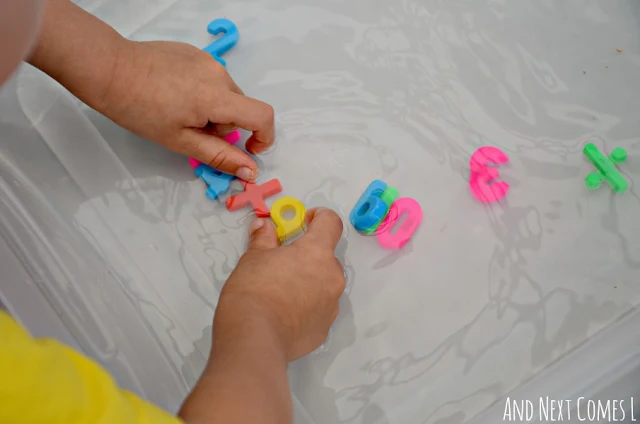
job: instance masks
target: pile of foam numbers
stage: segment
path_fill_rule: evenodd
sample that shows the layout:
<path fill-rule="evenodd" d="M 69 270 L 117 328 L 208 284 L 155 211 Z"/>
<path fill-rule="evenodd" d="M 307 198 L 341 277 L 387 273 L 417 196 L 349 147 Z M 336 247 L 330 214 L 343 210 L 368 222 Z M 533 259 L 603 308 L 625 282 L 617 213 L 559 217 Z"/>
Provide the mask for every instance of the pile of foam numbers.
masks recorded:
<path fill-rule="evenodd" d="M 287 196 L 277 199 L 269 209 L 264 200 L 281 192 L 282 188 L 279 179 L 273 179 L 263 184 L 250 183 L 242 181 L 244 191 L 226 199 L 225 203 L 228 211 L 235 211 L 250 205 L 258 217 L 271 217 L 275 224 L 278 237 L 283 242 L 295 237 L 304 231 L 304 226 L 306 211 L 303 203 L 294 197 Z M 226 19 L 216 19 L 209 24 L 207 30 L 211 35 L 223 35 L 202 50 L 212 55 L 214 59 L 226 67 L 226 62 L 221 56 L 230 50 L 237 44 L 239 37 L 238 30 L 234 23 Z M 231 183 L 236 177 L 221 172 L 190 157 L 189 163 L 195 170 L 195 175 L 207 184 L 206 196 L 211 200 L 218 200 L 220 196 L 228 191 Z M 223 138 L 231 144 L 235 144 L 241 139 L 240 131 L 236 130 Z M 288 211 L 293 211 L 293 218 L 285 219 L 284 214 Z"/>
<path fill-rule="evenodd" d="M 398 198 L 399 191 L 380 180 L 374 180 L 363 192 L 350 213 L 349 220 L 356 230 L 362 235 L 376 235 L 380 246 L 389 249 L 399 249 L 409 241 L 421 223 L 423 216 L 422 209 L 416 200 L 408 197 Z M 277 233 L 281 241 L 289 240 L 304 231 L 305 207 L 299 200 L 292 197 L 283 197 L 275 201 L 270 210 L 263 200 L 281 192 L 283 188 L 277 178 L 260 185 L 242 182 L 245 191 L 225 199 L 228 211 L 235 211 L 250 205 L 258 217 L 270 217 L 276 225 Z M 508 156 L 496 146 L 482 146 L 471 155 L 470 163 L 469 190 L 476 199 L 483 203 L 497 202 L 506 196 L 510 187 L 507 182 L 498 180 L 500 171 L 491 165 L 500 165 L 509 162 Z M 590 189 L 597 189 L 605 181 L 617 193 L 622 193 L 628 189 L 628 183 L 614 165 L 627 161 L 627 152 L 621 147 L 614 148 L 610 156 L 606 156 L 592 143 L 587 143 L 583 149 L 583 154 L 597 170 L 585 177 L 585 186 Z M 225 67 L 227 63 L 220 57 L 237 44 L 239 36 L 236 25 L 226 19 L 216 19 L 209 24 L 208 32 L 213 35 L 224 34 L 204 49 Z M 234 176 L 225 174 L 190 158 L 190 163 L 195 169 L 195 174 L 207 184 L 206 196 L 214 201 L 228 191 Z M 232 145 L 242 138 L 237 130 L 224 138 Z M 294 217 L 286 220 L 283 215 L 288 209 L 294 211 Z"/>

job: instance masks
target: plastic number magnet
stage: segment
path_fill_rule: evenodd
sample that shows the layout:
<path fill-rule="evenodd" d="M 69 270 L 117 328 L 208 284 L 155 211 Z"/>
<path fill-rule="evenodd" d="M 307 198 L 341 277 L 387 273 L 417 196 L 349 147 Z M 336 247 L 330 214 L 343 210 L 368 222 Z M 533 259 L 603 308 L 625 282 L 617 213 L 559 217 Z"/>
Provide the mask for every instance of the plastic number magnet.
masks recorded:
<path fill-rule="evenodd" d="M 387 186 L 387 187 L 380 196 L 381 199 L 386 203 L 389 208 L 398 197 L 399 194 L 397 189 L 391 186 Z"/>
<path fill-rule="evenodd" d="M 379 198 L 384 192 L 387 187 L 386 183 L 380 180 L 374 180 L 364 191 L 356 203 L 352 210 L 350 214 L 349 219 L 352 225 L 356 226 L 355 221 L 359 211 L 361 211 L 364 205 L 368 200 L 372 196 Z"/>
<path fill-rule="evenodd" d="M 612 150 L 610 156 L 608 157 L 601 153 L 597 147 L 592 143 L 587 143 L 583 149 L 583 153 L 598 171 L 588 175 L 585 179 L 586 186 L 590 189 L 597 189 L 605 180 L 615 192 L 620 193 L 624 192 L 628 188 L 628 184 L 626 180 L 617 169 L 615 164 L 624 162 L 627 158 L 627 153 L 622 147 L 617 147 Z"/>
<path fill-rule="evenodd" d="M 268 217 L 270 213 L 264 199 L 279 193 L 282 191 L 282 187 L 278 179 L 273 179 L 261 185 L 244 182 L 244 192 L 234 195 L 226 200 L 226 206 L 229 211 L 235 211 L 248 205 L 252 206 L 256 215 L 260 217 Z"/>
<path fill-rule="evenodd" d="M 353 221 L 353 225 L 357 231 L 363 232 L 370 231 L 374 231 L 387 214 L 389 208 L 386 202 L 379 197 L 375 196 L 370 196 L 358 211 Z"/>
<path fill-rule="evenodd" d="M 376 232 L 389 211 L 392 204 L 398 197 L 398 192 L 394 187 L 389 186 L 378 196 L 370 196 L 357 212 L 356 216 L 354 217 L 353 224 L 357 231 L 367 235 Z"/>
<path fill-rule="evenodd" d="M 391 209 L 382 223 L 381 223 L 379 229 L 385 229 L 377 234 L 378 243 L 384 248 L 389 249 L 399 249 L 407 243 L 413 235 L 422 221 L 423 215 L 421 207 L 416 200 L 409 198 L 399 198 L 391 205 Z M 407 217 L 399 224 L 398 224 L 404 214 Z"/>
<path fill-rule="evenodd" d="M 386 217 L 390 210 L 391 206 L 398 197 L 398 190 L 391 186 L 387 186 L 387 187 L 381 195 L 380 198 L 386 205 L 386 209 L 385 213 L 374 226 L 366 230 L 362 231 L 363 234 L 368 235 L 376 232 L 381 228 L 381 224 Z"/>
<path fill-rule="evenodd" d="M 237 130 L 237 129 L 223 137 L 223 139 L 232 145 L 236 144 L 241 138 L 241 134 L 239 130 Z"/>
<path fill-rule="evenodd" d="M 237 43 L 239 39 L 239 33 L 234 23 L 227 19 L 221 18 L 213 21 L 208 25 L 207 30 L 211 35 L 217 35 L 221 33 L 224 34 L 215 41 L 203 49 L 206 52 L 212 55 L 214 59 L 226 67 L 226 61 L 221 56 L 233 48 Z"/>
<path fill-rule="evenodd" d="M 203 165 L 202 162 L 199 161 L 193 158 L 189 158 L 189 163 L 192 168 L 196 169 L 199 167 L 197 166 Z"/>
<path fill-rule="evenodd" d="M 218 199 L 220 195 L 228 191 L 230 186 L 230 182 L 236 178 L 231 175 L 225 174 L 204 164 L 200 164 L 195 171 L 195 175 L 204 181 L 207 185 L 206 195 L 210 200 L 214 200 Z"/>
<path fill-rule="evenodd" d="M 509 189 L 509 184 L 504 181 L 495 181 L 500 176 L 497 168 L 489 167 L 488 164 L 500 164 L 507 163 L 509 159 L 507 155 L 498 148 L 490 146 L 486 146 L 478 149 L 472 154 L 470 161 L 470 167 L 471 171 L 469 183 L 469 187 L 473 195 L 480 201 L 486 203 L 499 201 L 506 195 Z"/>
<path fill-rule="evenodd" d="M 271 207 L 271 217 L 276 225 L 276 232 L 281 242 L 283 242 L 294 237 L 304 231 L 304 227 L 306 212 L 304 204 L 294 197 L 283 197 L 276 200 Z M 288 210 L 292 210 L 294 214 L 293 218 L 289 219 L 284 218 L 284 213 Z"/>

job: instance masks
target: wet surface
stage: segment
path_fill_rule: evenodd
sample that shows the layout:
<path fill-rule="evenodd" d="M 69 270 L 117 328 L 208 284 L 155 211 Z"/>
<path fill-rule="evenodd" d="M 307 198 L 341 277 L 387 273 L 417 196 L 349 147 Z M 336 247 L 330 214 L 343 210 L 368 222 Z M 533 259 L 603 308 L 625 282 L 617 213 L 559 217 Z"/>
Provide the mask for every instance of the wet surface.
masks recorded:
<path fill-rule="evenodd" d="M 345 220 L 345 234 L 336 252 L 349 279 L 339 316 L 324 347 L 291 365 L 290 376 L 298 423 L 456 423 L 466 421 L 636 306 L 640 297 L 636 276 L 640 267 L 640 201 L 635 183 L 640 182 L 640 71 L 639 4 L 632 1 L 452 1 L 408 0 L 209 2 L 198 0 L 88 0 L 79 2 L 131 38 L 177 40 L 203 47 L 211 41 L 205 26 L 216 17 L 226 16 L 238 25 L 241 43 L 226 56 L 229 72 L 246 93 L 273 104 L 277 114 L 278 146 L 260 159 L 261 182 L 278 177 L 286 194 L 310 206 L 334 207 Z M 123 384 L 174 411 L 204 365 L 210 342 L 210 326 L 219 291 L 244 249 L 250 211 L 227 212 L 222 202 L 211 202 L 186 159 L 133 136 L 86 107 L 41 74 L 26 66 L 0 94 L 0 233 L 28 274 L 31 281 L 0 281 L 0 293 L 15 293 L 20 283 L 43 294 L 51 311 L 4 297 L 22 315 L 50 314 L 62 321 L 79 346 L 107 366 Z M 365 187 L 378 177 L 421 204 L 425 218 L 411 241 L 400 252 L 381 249 L 375 238 L 358 235 L 345 218 Z M 500 177 L 511 185 L 507 196 L 498 204 L 480 204 L 469 191 L 469 157 L 484 144 L 501 148 L 511 159 L 499 167 Z M 617 167 L 631 184 L 627 193 L 615 195 L 607 185 L 589 192 L 582 181 L 594 169 L 580 151 L 589 140 L 605 153 L 620 145 L 630 157 Z"/>

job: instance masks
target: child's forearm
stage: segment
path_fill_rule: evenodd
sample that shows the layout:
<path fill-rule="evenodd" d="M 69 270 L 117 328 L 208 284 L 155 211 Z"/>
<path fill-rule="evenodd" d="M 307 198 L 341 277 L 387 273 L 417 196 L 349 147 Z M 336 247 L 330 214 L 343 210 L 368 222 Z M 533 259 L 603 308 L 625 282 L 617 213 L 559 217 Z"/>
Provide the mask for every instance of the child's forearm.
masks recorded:
<path fill-rule="evenodd" d="M 69 0 L 46 0 L 44 20 L 37 45 L 28 59 L 29 63 L 51 76 L 88 105 L 100 110 L 108 95 L 115 77 L 119 60 L 124 51 L 127 41 L 108 25 L 74 4 Z"/>
<path fill-rule="evenodd" d="M 186 422 L 199 424 L 218 423 L 288 424 L 293 422 L 291 398 L 288 383 L 286 353 L 276 325 L 270 321 L 268 316 L 260 313 L 259 306 L 248 305 L 243 301 L 232 304 L 222 300 L 218 307 L 215 320 L 213 348 L 210 360 L 198 383 L 183 405 L 180 415 Z"/>

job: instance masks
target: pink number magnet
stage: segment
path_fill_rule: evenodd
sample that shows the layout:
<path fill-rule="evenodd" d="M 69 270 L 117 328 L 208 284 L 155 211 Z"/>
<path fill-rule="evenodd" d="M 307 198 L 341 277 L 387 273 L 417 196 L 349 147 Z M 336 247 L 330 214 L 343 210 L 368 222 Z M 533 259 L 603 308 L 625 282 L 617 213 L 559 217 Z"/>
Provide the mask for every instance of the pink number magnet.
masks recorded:
<path fill-rule="evenodd" d="M 503 198 L 507 193 L 509 189 L 509 184 L 504 181 L 496 181 L 499 176 L 497 168 L 489 167 L 488 164 L 502 164 L 507 163 L 509 159 L 507 155 L 498 148 L 490 146 L 485 146 L 476 150 L 472 155 L 470 161 L 470 167 L 471 171 L 469 183 L 469 187 L 473 195 L 480 201 L 485 203 L 496 202 Z"/>
<path fill-rule="evenodd" d="M 391 205 L 390 210 L 386 217 L 379 226 L 377 237 L 379 243 L 383 248 L 390 249 L 399 249 L 407 243 L 413 235 L 422 221 L 423 215 L 422 209 L 418 202 L 411 198 L 399 198 Z M 404 221 L 397 226 L 397 222 L 406 214 Z"/>
<path fill-rule="evenodd" d="M 239 130 L 236 129 L 222 138 L 230 144 L 233 145 L 238 142 L 241 138 L 241 134 Z"/>

